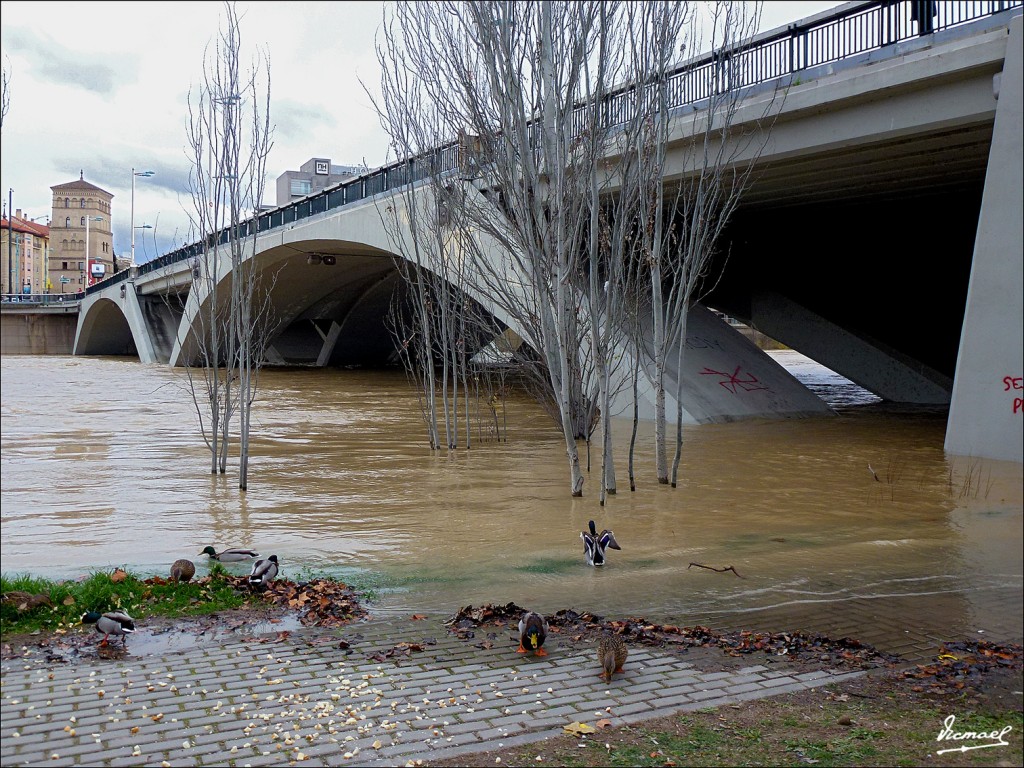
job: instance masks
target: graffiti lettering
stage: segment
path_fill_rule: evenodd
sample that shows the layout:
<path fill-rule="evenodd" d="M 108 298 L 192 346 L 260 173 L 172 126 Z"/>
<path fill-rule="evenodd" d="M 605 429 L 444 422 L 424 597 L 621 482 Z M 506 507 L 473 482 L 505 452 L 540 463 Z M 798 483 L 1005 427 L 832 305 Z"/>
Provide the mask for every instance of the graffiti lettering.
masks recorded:
<path fill-rule="evenodd" d="M 763 384 L 752 374 L 748 374 L 746 378 L 741 378 L 740 375 L 741 366 L 737 366 L 734 372 L 730 373 L 713 370 L 705 367 L 700 375 L 715 375 L 725 377 L 719 384 L 736 395 L 738 388 L 746 392 L 761 390 L 767 390 L 770 388 Z"/>
<path fill-rule="evenodd" d="M 1024 377 L 1004 376 L 1002 379 L 1003 391 L 1008 392 L 1012 390 L 1024 390 Z M 1020 397 L 1013 397 L 1012 413 L 1017 414 L 1024 413 L 1024 398 Z"/>
<path fill-rule="evenodd" d="M 708 339 L 703 337 L 687 336 L 686 347 L 690 349 L 716 349 L 724 351 L 721 342 L 715 339 Z"/>

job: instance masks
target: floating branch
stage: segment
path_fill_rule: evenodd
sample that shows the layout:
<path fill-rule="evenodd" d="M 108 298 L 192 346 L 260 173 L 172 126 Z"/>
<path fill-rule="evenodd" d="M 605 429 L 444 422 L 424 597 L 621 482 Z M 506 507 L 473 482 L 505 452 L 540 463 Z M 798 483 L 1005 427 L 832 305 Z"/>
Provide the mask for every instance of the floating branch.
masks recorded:
<path fill-rule="evenodd" d="M 691 562 L 687 569 L 694 566 L 718 572 L 724 572 L 731 571 L 739 578 L 745 578 L 739 574 L 733 566 L 723 567 L 725 568 L 719 568 Z"/>

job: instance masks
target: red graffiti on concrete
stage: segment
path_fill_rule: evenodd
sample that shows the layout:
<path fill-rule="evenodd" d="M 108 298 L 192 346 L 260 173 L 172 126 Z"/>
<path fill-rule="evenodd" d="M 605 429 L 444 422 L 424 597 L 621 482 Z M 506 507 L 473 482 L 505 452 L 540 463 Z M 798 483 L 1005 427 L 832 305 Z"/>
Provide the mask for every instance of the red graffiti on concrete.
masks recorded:
<path fill-rule="evenodd" d="M 705 367 L 700 375 L 715 375 L 725 377 L 719 384 L 727 389 L 735 395 L 739 388 L 746 392 L 761 390 L 767 390 L 770 388 L 763 384 L 752 374 L 747 374 L 747 378 L 741 378 L 740 375 L 741 366 L 737 366 L 734 372 L 730 373 L 713 370 Z"/>
<path fill-rule="evenodd" d="M 1005 393 L 1011 390 L 1024 390 L 1024 377 L 1020 377 L 1004 376 L 1002 379 Z M 1020 397 L 1013 397 L 1013 414 L 1024 413 L 1024 398 Z"/>

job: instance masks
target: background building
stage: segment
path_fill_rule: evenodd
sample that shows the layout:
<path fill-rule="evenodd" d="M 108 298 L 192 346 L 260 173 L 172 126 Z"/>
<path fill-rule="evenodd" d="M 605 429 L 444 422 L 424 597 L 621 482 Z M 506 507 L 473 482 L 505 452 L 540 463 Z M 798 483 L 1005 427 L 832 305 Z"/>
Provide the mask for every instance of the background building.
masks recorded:
<path fill-rule="evenodd" d="M 59 292 L 62 285 L 71 293 L 84 290 L 87 286 L 116 272 L 117 268 L 112 242 L 111 209 L 112 194 L 85 180 L 83 172 L 78 180 L 52 187 L 52 213 L 50 225 L 50 249 L 49 274 L 55 292 Z"/>
<path fill-rule="evenodd" d="M 14 216 L 9 218 L 5 216 L 0 222 L 0 262 L 3 266 L 0 293 L 40 294 L 53 291 L 47 282 L 46 268 L 49 246 L 49 227 L 24 217 L 21 209 L 16 209 Z"/>
<path fill-rule="evenodd" d="M 366 171 L 362 166 L 332 166 L 330 158 L 312 158 L 301 166 L 298 171 L 286 171 L 278 177 L 276 184 L 276 205 L 282 206 L 308 195 L 322 190 L 327 187 L 352 178 Z"/>

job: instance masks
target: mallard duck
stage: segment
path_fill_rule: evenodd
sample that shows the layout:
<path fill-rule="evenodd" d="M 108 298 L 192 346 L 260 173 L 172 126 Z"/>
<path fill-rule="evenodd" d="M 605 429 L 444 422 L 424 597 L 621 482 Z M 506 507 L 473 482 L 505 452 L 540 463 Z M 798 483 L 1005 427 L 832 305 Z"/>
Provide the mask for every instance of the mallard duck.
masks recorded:
<path fill-rule="evenodd" d="M 113 611 L 100 614 L 99 612 L 90 611 L 82 615 L 81 620 L 82 624 L 95 624 L 97 631 L 105 635 L 99 645 L 104 646 L 108 644 L 108 639 L 110 635 L 120 636 L 124 645 L 127 635 L 135 632 L 136 627 L 133 619 L 123 611 Z"/>
<path fill-rule="evenodd" d="M 604 633 L 599 641 L 597 653 L 599 663 L 602 669 L 600 676 L 607 682 L 611 681 L 614 672 L 623 672 L 623 666 L 627 659 L 628 649 L 622 637 L 616 634 Z"/>
<path fill-rule="evenodd" d="M 581 538 L 584 542 L 585 559 L 588 565 L 595 566 L 603 566 L 606 558 L 605 550 L 608 548 L 621 550 L 611 530 L 605 529 L 598 534 L 594 521 L 589 520 L 589 532 L 585 531 L 580 534 Z"/>
<path fill-rule="evenodd" d="M 547 652 L 542 647 L 548 631 L 548 624 L 542 615 L 536 612 L 529 611 L 524 614 L 519 623 L 520 641 L 517 653 L 527 653 L 532 650 L 536 656 L 546 656 Z"/>
<path fill-rule="evenodd" d="M 248 560 L 260 557 L 259 553 L 253 550 L 237 548 L 227 549 L 218 554 L 212 546 L 206 546 L 199 554 L 206 554 L 213 560 L 221 562 L 235 562 Z"/>
<path fill-rule="evenodd" d="M 170 580 L 178 582 L 189 582 L 195 574 L 195 565 L 191 560 L 185 559 L 178 559 L 172 565 L 170 571 Z"/>
<path fill-rule="evenodd" d="M 264 589 L 276 578 L 279 568 L 278 557 L 272 554 L 267 560 L 257 560 L 253 565 L 252 571 L 248 579 L 248 583 L 251 589 Z"/>

